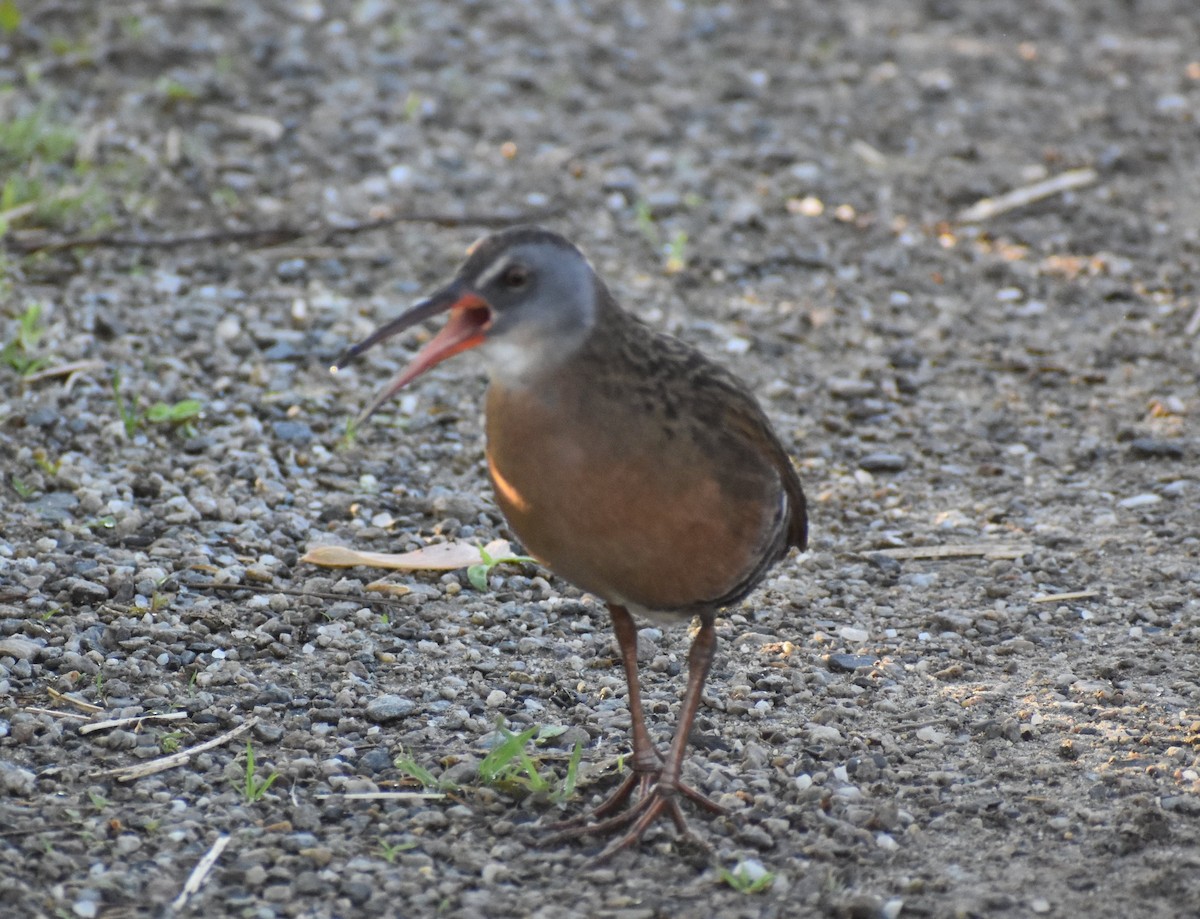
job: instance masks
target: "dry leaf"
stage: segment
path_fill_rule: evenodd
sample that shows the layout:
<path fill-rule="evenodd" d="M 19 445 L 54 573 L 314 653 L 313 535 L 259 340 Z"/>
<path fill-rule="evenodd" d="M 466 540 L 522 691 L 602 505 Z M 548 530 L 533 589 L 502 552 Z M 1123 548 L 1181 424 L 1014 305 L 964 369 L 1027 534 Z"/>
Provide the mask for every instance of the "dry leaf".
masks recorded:
<path fill-rule="evenodd" d="M 455 570 L 482 563 L 483 559 L 476 544 L 460 541 L 430 545 L 410 552 L 398 554 L 360 551 L 347 547 L 327 545 L 311 547 L 300 560 L 320 567 L 337 568 L 363 566 L 405 571 L 432 570 Z M 483 548 L 493 558 L 504 558 L 514 554 L 510 545 L 506 540 L 495 540 Z"/>

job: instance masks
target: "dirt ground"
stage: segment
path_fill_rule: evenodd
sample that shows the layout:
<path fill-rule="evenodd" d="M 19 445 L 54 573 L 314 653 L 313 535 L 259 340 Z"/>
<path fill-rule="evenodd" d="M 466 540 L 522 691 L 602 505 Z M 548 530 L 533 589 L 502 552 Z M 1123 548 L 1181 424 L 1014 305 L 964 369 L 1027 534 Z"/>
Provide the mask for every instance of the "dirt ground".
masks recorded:
<path fill-rule="evenodd" d="M 1200 296 L 1200 17 L 1194 0 L 669 3 L 65 2 L 16 1 L 22 22 L 0 36 L 0 115 L 66 136 L 66 154 L 36 144 L 4 168 L 42 184 L 41 210 L 4 211 L 0 398 L 0 916 L 160 916 L 739 917 L 1200 916 Z M 601 841 L 543 845 L 548 824 L 582 812 L 615 784 L 628 741 L 624 683 L 603 607 L 537 567 L 499 566 L 482 593 L 461 572 L 391 575 L 392 592 L 365 591 L 380 571 L 321 569 L 298 560 L 312 544 L 396 552 L 449 538 L 481 543 L 505 534 L 482 469 L 481 365 L 469 355 L 438 368 L 352 437 L 345 426 L 421 338 L 410 334 L 335 377 L 329 359 L 449 274 L 487 221 L 532 218 L 576 240 L 627 306 L 719 358 L 752 384 L 798 463 L 811 501 L 812 543 L 727 616 L 685 776 L 733 814 L 690 818 L 712 851 L 677 845 L 668 823 L 602 868 L 588 863 Z M 578 789 L 564 797 L 478 776 L 498 724 L 565 729 L 530 753 L 560 792 L 574 743 L 583 742 Z M 642 632 L 644 687 L 655 737 L 665 744 L 677 710 L 689 637 L 684 628 Z M 456 785 L 444 798 L 371 796 L 425 790 L 393 762 L 400 755 Z M 130 780 L 115 771 L 215 740 L 183 766 Z M 198 891 L 172 906 L 207 852 L 217 856 Z M 279 777 L 260 797 L 246 790 L 247 740 L 261 781 Z M 174 716 L 87 731 L 89 722 L 153 714 Z M 48 242 L 99 233 L 103 243 L 34 250 Z M 188 241 L 177 237 L 265 228 L 275 233 Z M 765 878 L 754 893 L 721 872 Z"/>

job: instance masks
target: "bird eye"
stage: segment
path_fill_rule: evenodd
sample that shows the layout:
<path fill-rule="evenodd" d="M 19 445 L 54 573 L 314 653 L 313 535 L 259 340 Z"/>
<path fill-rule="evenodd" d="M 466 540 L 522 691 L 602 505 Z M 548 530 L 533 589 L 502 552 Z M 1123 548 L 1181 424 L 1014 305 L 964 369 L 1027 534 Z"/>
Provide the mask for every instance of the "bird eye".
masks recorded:
<path fill-rule="evenodd" d="M 517 289 L 525 286 L 529 278 L 529 270 L 524 266 L 519 264 L 515 264 L 506 269 L 500 279 L 503 286 L 512 289 Z"/>

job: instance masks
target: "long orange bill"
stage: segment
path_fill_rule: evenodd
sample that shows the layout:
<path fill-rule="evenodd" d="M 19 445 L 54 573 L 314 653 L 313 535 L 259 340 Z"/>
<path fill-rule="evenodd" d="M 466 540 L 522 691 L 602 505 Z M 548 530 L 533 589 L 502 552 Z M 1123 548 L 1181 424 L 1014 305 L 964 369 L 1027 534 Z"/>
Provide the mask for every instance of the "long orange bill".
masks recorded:
<path fill-rule="evenodd" d="M 464 291 L 455 284 L 417 303 L 407 311 L 381 327 L 365 339 L 346 350 L 332 367 L 331 372 L 338 372 L 369 348 L 433 316 L 449 311 L 449 321 L 418 353 L 410 363 L 379 393 L 358 419 L 360 423 L 367 420 L 388 400 L 414 379 L 442 361 L 482 343 L 491 324 L 491 310 L 487 302 L 472 292 Z"/>

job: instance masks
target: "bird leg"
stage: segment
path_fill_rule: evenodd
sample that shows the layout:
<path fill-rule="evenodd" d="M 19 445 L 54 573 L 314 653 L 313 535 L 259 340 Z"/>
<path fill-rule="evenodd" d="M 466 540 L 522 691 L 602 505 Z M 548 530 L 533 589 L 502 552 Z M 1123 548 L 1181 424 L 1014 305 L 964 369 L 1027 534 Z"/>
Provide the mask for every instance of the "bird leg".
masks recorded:
<path fill-rule="evenodd" d="M 554 838 L 559 839 L 614 832 L 628 826 L 628 830 L 601 852 L 596 861 L 605 861 L 617 852 L 638 842 L 652 823 L 666 811 L 681 836 L 692 838 L 676 796 L 683 795 L 713 813 L 722 814 L 726 810 L 681 781 L 682 767 L 693 721 L 698 710 L 705 681 L 714 657 L 717 634 L 711 622 L 703 622 L 689 652 L 688 679 L 678 725 L 667 756 L 663 759 L 653 745 L 645 726 L 637 676 L 636 629 L 631 616 L 623 607 L 612 605 L 610 609 L 629 687 L 629 705 L 632 721 L 634 754 L 631 772 L 614 793 L 582 819 L 562 825 Z M 614 813 L 631 798 L 636 785 L 637 801 L 619 813 Z"/>
<path fill-rule="evenodd" d="M 628 704 L 632 725 L 633 755 L 631 759 L 631 771 L 616 790 L 598 806 L 582 817 L 556 824 L 553 828 L 564 836 L 572 836 L 591 831 L 588 825 L 614 812 L 630 798 L 636 786 L 639 798 L 643 798 L 659 772 L 662 756 L 653 743 L 645 724 L 637 667 L 637 630 L 633 618 L 624 607 L 610 604 L 609 609 L 626 676 L 628 691 Z"/>

